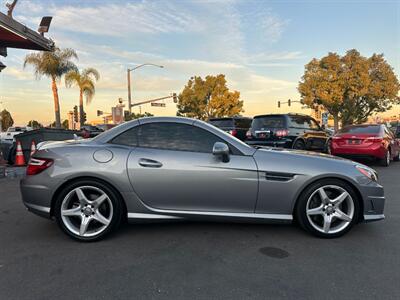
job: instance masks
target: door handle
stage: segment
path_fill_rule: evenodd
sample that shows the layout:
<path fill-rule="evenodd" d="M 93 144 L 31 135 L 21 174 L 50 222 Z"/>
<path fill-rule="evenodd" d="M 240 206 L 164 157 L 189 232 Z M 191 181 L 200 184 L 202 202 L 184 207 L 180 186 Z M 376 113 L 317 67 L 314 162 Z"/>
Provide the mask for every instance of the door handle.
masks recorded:
<path fill-rule="evenodd" d="M 139 165 L 143 167 L 158 168 L 162 167 L 162 163 L 154 160 L 144 158 L 140 158 L 142 159 L 139 159 Z"/>

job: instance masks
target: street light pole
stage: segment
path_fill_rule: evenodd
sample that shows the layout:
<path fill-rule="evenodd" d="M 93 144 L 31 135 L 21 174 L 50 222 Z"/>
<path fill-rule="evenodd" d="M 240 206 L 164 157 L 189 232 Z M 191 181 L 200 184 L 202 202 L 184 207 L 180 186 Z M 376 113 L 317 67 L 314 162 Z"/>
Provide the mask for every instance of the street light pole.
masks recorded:
<path fill-rule="evenodd" d="M 127 71 L 128 92 L 128 108 L 130 116 L 132 112 L 131 107 L 132 109 L 131 91 L 131 79 L 130 72 L 135 70 L 144 66 L 153 66 L 161 68 L 165 68 L 161 65 L 158 65 L 150 63 L 145 63 L 140 65 L 139 65 L 131 69 L 128 68 Z"/>

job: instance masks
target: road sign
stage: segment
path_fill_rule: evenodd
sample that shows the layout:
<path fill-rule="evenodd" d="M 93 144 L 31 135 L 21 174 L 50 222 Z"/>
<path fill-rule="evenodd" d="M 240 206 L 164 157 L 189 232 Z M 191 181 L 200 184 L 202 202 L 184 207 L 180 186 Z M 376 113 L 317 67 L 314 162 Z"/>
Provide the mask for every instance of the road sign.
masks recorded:
<path fill-rule="evenodd" d="M 165 103 L 158 103 L 155 102 L 151 103 L 151 106 L 160 107 L 165 107 L 166 106 Z"/>
<path fill-rule="evenodd" d="M 323 125 L 327 125 L 328 123 L 328 119 L 329 113 L 326 112 L 321 114 L 322 119 L 322 123 Z"/>

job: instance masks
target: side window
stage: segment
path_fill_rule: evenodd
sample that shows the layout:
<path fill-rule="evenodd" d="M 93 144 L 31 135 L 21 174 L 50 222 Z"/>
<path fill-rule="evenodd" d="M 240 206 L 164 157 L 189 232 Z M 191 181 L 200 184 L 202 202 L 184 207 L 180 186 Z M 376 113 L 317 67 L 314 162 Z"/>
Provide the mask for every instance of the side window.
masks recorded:
<path fill-rule="evenodd" d="M 188 124 L 172 123 L 165 123 L 155 123 L 145 124 L 139 127 L 138 134 L 138 143 L 139 147 L 150 148 L 154 148 L 167 150 L 186 151 L 196 152 L 211 153 L 215 142 L 225 142 L 215 135 L 205 130 Z"/>
<path fill-rule="evenodd" d="M 320 126 L 318 124 L 315 120 L 310 118 L 311 119 L 307 119 L 309 120 L 309 125 L 310 129 L 315 130 L 320 130 Z"/>
<path fill-rule="evenodd" d="M 116 137 L 110 142 L 114 144 L 125 145 L 135 147 L 139 146 L 138 145 L 137 132 L 138 134 L 138 126 L 136 126 L 122 133 Z"/>
<path fill-rule="evenodd" d="M 292 127 L 299 128 L 306 128 L 310 127 L 306 124 L 306 121 L 304 117 L 300 116 L 292 116 L 291 118 L 290 116 L 291 122 Z"/>

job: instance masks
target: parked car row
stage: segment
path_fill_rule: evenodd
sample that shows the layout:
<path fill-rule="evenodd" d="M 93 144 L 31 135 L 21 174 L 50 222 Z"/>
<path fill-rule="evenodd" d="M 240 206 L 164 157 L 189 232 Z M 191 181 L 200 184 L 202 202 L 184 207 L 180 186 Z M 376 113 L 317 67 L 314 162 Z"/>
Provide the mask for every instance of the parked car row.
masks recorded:
<path fill-rule="evenodd" d="M 252 119 L 245 117 L 219 118 L 209 119 L 211 124 L 227 132 L 243 141 L 249 145 L 256 147 L 276 147 L 325 152 L 334 155 L 354 159 L 376 159 L 384 166 L 389 166 L 390 161 L 400 161 L 400 126 L 394 126 L 391 131 L 383 124 L 376 124 L 354 125 L 344 127 L 335 134 L 319 125 L 317 121 L 308 115 L 288 113 L 290 114 L 274 114 L 260 115 L 256 116 Z"/>

